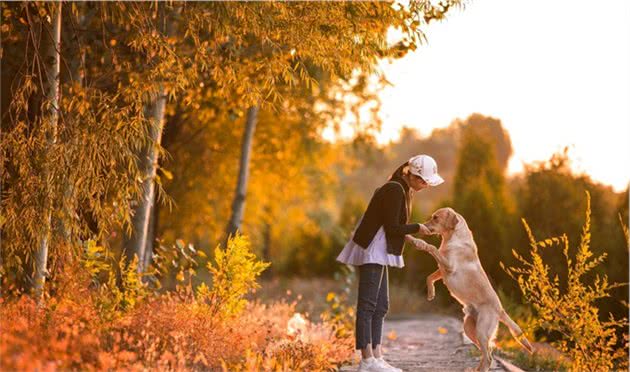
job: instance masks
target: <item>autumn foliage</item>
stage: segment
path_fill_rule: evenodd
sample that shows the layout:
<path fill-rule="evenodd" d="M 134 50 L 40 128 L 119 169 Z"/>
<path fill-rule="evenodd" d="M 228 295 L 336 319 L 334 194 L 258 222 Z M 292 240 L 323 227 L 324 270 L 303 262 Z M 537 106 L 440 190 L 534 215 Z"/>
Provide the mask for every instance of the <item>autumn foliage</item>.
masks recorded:
<path fill-rule="evenodd" d="M 524 298 L 534 309 L 536 315 L 531 319 L 533 329 L 543 332 L 548 335 L 557 335 L 553 343 L 569 360 L 570 369 L 574 371 L 607 371 L 628 368 L 628 318 L 616 318 L 611 314 L 600 314 L 598 300 L 611 297 L 611 291 L 616 288 L 626 286 L 628 283 L 610 283 L 606 275 L 593 274 L 593 270 L 607 259 L 607 254 L 595 255 L 591 249 L 591 204 L 590 195 L 587 191 L 587 203 L 586 216 L 582 231 L 580 242 L 575 251 L 570 249 L 566 234 L 537 241 L 525 219 L 523 223 L 530 241 L 530 258 L 528 259 L 513 252 L 520 265 L 506 269 L 507 273 L 517 281 Z M 561 248 L 566 267 L 566 276 L 562 277 L 557 274 L 558 268 L 551 267 L 543 258 L 541 250 Z"/>
<path fill-rule="evenodd" d="M 269 305 L 246 301 L 243 296 L 256 286 L 256 278 L 266 266 L 251 253 L 248 240 L 241 235 L 229 241 L 227 248 L 217 247 L 215 262 L 209 264 L 215 278 L 211 284 L 198 287 L 206 289 L 194 291 L 189 284 L 183 283 L 174 291 L 162 292 L 143 283 L 141 275 L 124 267 L 121 273 L 136 276 L 133 281 L 120 276 L 127 291 L 123 294 L 108 290 L 108 275 L 101 283 L 94 276 L 99 274 L 97 267 L 110 271 L 111 267 L 93 264 L 94 258 L 82 260 L 67 269 L 68 277 L 57 279 L 59 293 L 40 307 L 27 295 L 7 300 L 0 305 L 0 364 L 8 370 L 108 370 L 117 369 L 140 370 L 194 370 L 205 369 L 244 370 L 328 370 L 349 359 L 353 353 L 351 338 L 339 336 L 331 322 L 313 323 L 294 311 L 296 303 L 279 302 Z M 90 244 L 91 257 L 98 248 Z M 111 306 L 113 298 L 118 298 L 117 306 Z"/>

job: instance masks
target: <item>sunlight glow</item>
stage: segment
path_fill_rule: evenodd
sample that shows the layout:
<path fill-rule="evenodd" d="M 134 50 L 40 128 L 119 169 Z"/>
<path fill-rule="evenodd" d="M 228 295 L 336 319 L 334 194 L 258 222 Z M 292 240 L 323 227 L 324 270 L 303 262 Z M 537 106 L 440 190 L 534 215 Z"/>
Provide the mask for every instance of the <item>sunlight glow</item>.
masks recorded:
<path fill-rule="evenodd" d="M 551 155 L 567 146 L 576 171 L 588 173 L 595 180 L 612 185 L 618 191 L 624 190 L 630 180 L 630 24 L 630 2 L 621 0 L 610 1 L 599 7 L 591 1 L 535 1 L 477 0 L 467 3 L 465 10 L 455 10 L 445 22 L 431 24 L 426 31 L 428 43 L 399 61 L 381 63 L 385 75 L 392 85 L 381 91 L 383 128 L 377 139 L 381 144 L 397 139 L 402 126 L 417 128 L 423 135 L 429 135 L 432 129 L 447 126 L 456 118 L 464 119 L 474 112 L 500 119 L 511 136 L 514 152 L 508 168 L 510 175 L 522 171 L 523 164 L 548 159 Z"/>

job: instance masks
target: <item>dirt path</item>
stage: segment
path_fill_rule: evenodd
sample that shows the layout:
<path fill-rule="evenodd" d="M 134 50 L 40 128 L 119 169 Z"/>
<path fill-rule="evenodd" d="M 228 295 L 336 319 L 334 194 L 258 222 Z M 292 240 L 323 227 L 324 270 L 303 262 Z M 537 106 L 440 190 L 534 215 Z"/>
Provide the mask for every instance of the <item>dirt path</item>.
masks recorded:
<path fill-rule="evenodd" d="M 461 321 L 455 318 L 442 315 L 429 314 L 411 319 L 385 319 L 383 348 L 385 352 L 385 358 L 393 365 L 407 372 L 416 371 L 433 371 L 456 372 L 477 368 L 479 361 L 479 356 L 470 353 L 476 348 L 471 344 L 465 344 L 461 334 L 462 328 Z M 515 371 L 511 368 L 506 369 L 503 364 L 495 360 L 490 371 L 494 372 L 503 371 Z M 341 371 L 356 371 L 356 365 L 343 367 Z"/>

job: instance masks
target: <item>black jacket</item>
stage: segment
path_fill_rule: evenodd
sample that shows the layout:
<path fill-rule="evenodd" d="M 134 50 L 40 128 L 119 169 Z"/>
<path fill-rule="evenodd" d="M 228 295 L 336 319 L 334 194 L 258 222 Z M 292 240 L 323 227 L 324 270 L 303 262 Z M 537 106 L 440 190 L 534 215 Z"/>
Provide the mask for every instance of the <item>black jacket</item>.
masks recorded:
<path fill-rule="evenodd" d="M 410 234 L 418 233 L 420 229 L 419 224 L 407 224 L 409 211 L 407 203 L 409 188 L 405 181 L 399 178 L 394 178 L 376 190 L 369 203 L 366 211 L 360 224 L 356 230 L 353 237 L 353 241 L 363 248 L 367 248 L 381 226 L 384 226 L 387 244 L 387 253 L 399 256 L 402 254 L 405 235 Z"/>

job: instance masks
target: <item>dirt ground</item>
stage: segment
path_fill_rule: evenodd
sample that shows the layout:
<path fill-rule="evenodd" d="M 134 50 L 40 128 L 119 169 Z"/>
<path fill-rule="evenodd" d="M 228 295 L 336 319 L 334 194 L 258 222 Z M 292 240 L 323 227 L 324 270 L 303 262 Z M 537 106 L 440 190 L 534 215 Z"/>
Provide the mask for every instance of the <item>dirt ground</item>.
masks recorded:
<path fill-rule="evenodd" d="M 447 315 L 427 314 L 406 319 L 386 319 L 384 329 L 383 344 L 385 359 L 391 364 L 406 371 L 437 371 L 452 372 L 474 370 L 479 364 L 479 354 L 471 352 L 477 349 L 471 344 L 465 342 L 462 336 L 462 321 Z M 503 364 L 495 357 L 490 371 L 495 372 L 503 371 L 512 372 L 521 371 L 507 363 Z M 356 361 L 354 365 L 341 368 L 342 372 L 356 371 L 359 355 L 357 351 Z"/>

